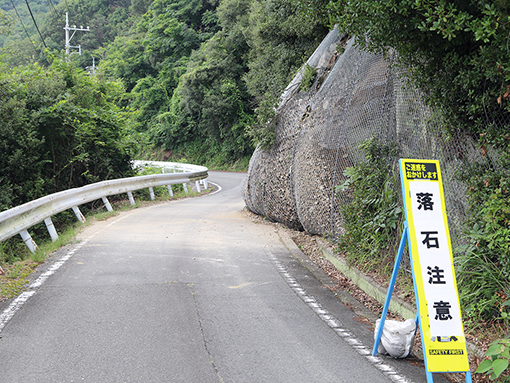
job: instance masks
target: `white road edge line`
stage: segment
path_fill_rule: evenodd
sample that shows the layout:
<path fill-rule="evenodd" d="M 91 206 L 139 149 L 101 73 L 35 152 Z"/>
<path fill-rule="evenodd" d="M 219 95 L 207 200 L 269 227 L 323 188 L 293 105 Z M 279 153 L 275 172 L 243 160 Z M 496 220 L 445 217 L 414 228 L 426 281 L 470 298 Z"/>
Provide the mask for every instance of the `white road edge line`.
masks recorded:
<path fill-rule="evenodd" d="M 66 252 L 67 253 L 54 263 L 34 281 L 28 285 L 25 291 L 20 294 L 0 315 L 0 333 L 20 308 L 36 293 L 37 289 L 41 287 L 45 281 L 70 259 L 74 254 L 86 244 L 95 236 L 97 235 L 99 231 L 97 231 L 91 235 Z M 108 227 L 127 217 L 127 215 L 117 219 L 105 227 Z"/>
<path fill-rule="evenodd" d="M 214 185 L 219 189 L 215 191 L 211 193 L 210 193 L 200 196 L 201 197 L 206 197 L 214 195 L 222 191 L 222 187 L 218 184 L 210 181 L 207 182 Z"/>
<path fill-rule="evenodd" d="M 37 289 L 41 287 L 45 281 L 70 259 L 75 253 L 98 233 L 97 231 L 88 238 L 84 240 L 68 251 L 68 252 L 52 265 L 34 281 L 27 287 L 26 291 L 22 292 L 0 315 L 0 333 L 15 314 L 28 300 L 31 297 L 35 294 Z M 210 182 L 212 184 L 218 187 L 218 190 L 212 193 L 203 196 L 210 196 L 219 193 L 222 189 L 222 187 L 216 183 Z M 108 227 L 127 217 L 129 215 L 126 215 L 110 223 L 107 227 Z"/>
<path fill-rule="evenodd" d="M 341 327 L 341 325 L 338 320 L 325 309 L 321 305 L 314 297 L 306 292 L 297 281 L 287 270 L 283 264 L 279 261 L 273 253 L 268 252 L 268 257 L 279 273 L 291 288 L 303 301 L 306 304 L 339 336 L 356 350 L 359 354 L 365 358 L 392 381 L 396 383 L 414 383 L 406 377 L 400 374 L 391 366 L 387 364 L 380 358 L 376 356 L 372 356 L 371 350 L 365 346 L 349 331 Z"/>
<path fill-rule="evenodd" d="M 27 287 L 26 291 L 22 292 L 0 315 L 0 333 L 15 314 L 28 300 L 31 297 L 35 294 L 37 289 L 41 287 L 45 281 L 70 259 L 74 254 L 98 233 L 97 231 L 88 238 L 84 240 L 68 251 L 68 252 L 52 265 L 34 281 Z M 222 190 L 221 186 L 212 182 L 208 182 L 218 187 L 218 190 L 212 193 L 204 195 L 203 197 L 213 195 L 218 193 Z M 105 227 L 108 227 L 131 215 L 129 214 L 113 221 Z"/>

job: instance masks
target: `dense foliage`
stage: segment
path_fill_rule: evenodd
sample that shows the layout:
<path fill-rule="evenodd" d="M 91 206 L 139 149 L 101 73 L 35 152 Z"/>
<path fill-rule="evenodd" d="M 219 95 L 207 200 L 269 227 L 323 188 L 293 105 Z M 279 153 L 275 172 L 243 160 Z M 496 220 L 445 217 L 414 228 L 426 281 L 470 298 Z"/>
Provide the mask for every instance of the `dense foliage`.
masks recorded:
<path fill-rule="evenodd" d="M 360 148 L 365 153 L 365 160 L 354 166 L 346 169 L 344 173 L 347 179 L 344 183 L 336 188 L 336 198 L 341 198 L 340 211 L 344 220 L 345 234 L 340 238 L 339 249 L 346 253 L 350 262 L 363 269 L 380 268 L 390 274 L 392 265 L 391 261 L 397 252 L 402 229 L 403 217 L 402 201 L 399 196 L 397 160 L 395 160 L 396 150 L 394 145 L 380 145 L 375 138 L 362 144 Z"/>
<path fill-rule="evenodd" d="M 37 23 L 42 23 L 46 14 L 51 11 L 48 8 L 48 3 L 43 0 L 36 0 L 29 2 L 30 10 L 28 8 L 24 0 L 0 0 L 0 13 L 4 15 L 0 17 L 0 26 L 6 16 L 9 20 L 9 32 L 0 29 L 0 47 L 10 44 L 14 42 L 19 43 L 31 36 L 35 36 L 37 32 L 36 28 L 32 20 L 30 12 L 31 11 Z M 35 50 L 32 50 L 32 54 L 34 54 Z"/>
<path fill-rule="evenodd" d="M 199 1 L 155 0 L 131 34 L 117 37 L 106 49 L 103 67 L 107 75 L 123 79 L 133 98 L 131 106 L 138 110 L 136 131 L 148 136 L 150 142 L 168 152 L 193 158 L 197 162 L 219 165 L 248 158 L 258 142 L 246 134 L 260 123 L 256 116 L 258 105 L 276 99 L 295 73 L 327 32 L 326 28 L 298 11 L 296 0 L 277 1 L 273 0 L 247 0 Z"/>
<path fill-rule="evenodd" d="M 491 145 L 505 153 L 510 146 L 510 136 L 508 130 L 510 119 L 510 66 L 508 40 L 510 33 L 510 5 L 507 1 L 477 0 L 466 1 L 414 0 L 393 0 L 376 3 L 364 0 L 353 1 L 339 0 L 327 2 L 319 0 L 302 0 L 312 9 L 318 7 L 326 13 L 331 23 L 339 23 L 342 27 L 358 37 L 357 42 L 367 49 L 386 52 L 391 49 L 397 50 L 400 63 L 408 69 L 414 82 L 422 90 L 432 105 L 442 113 L 449 125 L 449 130 L 462 129 L 468 130 L 481 139 L 481 145 Z"/>
<path fill-rule="evenodd" d="M 459 249 L 458 263 L 459 267 L 459 283 L 462 287 L 461 292 L 461 298 L 467 313 L 473 318 L 498 319 L 510 324 L 510 179 L 507 168 L 494 170 L 475 165 L 467 166 L 462 176 L 471 186 L 468 192 L 468 196 L 471 207 L 466 224 L 466 244 Z M 503 154 L 502 164 L 509 163 L 508 154 Z"/>
<path fill-rule="evenodd" d="M 89 76 L 65 61 L 56 60 L 48 69 L 36 64 L 11 69 L 3 64 L 0 73 L 0 153 L 0 211 L 48 194 L 102 180 L 122 177 L 132 173 L 130 165 L 132 146 L 126 138 L 125 114 L 115 103 L 124 92 L 119 85 Z"/>
<path fill-rule="evenodd" d="M 508 91 L 510 82 L 508 51 L 508 37 L 510 33 L 509 5 L 507 1 L 477 0 L 466 1 L 420 0 L 392 0 L 383 2 L 335 0 L 326 3 L 316 0 L 310 0 L 309 7 L 317 6 L 327 10 L 330 22 L 340 24 L 342 28 L 357 36 L 357 43 L 368 49 L 386 52 L 390 49 L 396 49 L 401 63 L 411 70 L 413 80 L 423 90 L 435 107 L 439 109 L 449 122 L 452 128 L 466 128 L 477 134 L 488 133 L 486 139 L 503 146 L 509 145 L 505 126 L 494 126 L 487 130 L 487 125 L 510 108 Z"/>
<path fill-rule="evenodd" d="M 31 7 L 42 35 L 37 34 L 34 23 L 28 21 L 28 11 L 24 4 L 16 0 L 12 4 L 4 1 L 0 4 L 11 16 L 1 18 L 3 51 L 3 61 L 6 65 L 27 68 L 35 61 L 46 67 L 51 67 L 51 57 L 64 49 L 65 12 L 69 13 L 70 25 L 89 26 L 91 32 L 78 32 L 72 37 L 71 46 L 81 45 L 83 55 L 71 54 L 75 67 L 90 68 L 93 57 L 101 75 L 113 81 L 121 80 L 127 93 L 115 101 L 115 108 L 128 107 L 135 111 L 130 121 L 131 133 L 143 146 L 139 152 L 147 153 L 155 148 L 163 149 L 167 156 L 175 158 L 187 157 L 194 162 L 222 166 L 240 161 L 246 163 L 260 137 L 249 133 L 264 125 L 266 116 L 258 105 L 272 106 L 282 90 L 327 32 L 327 27 L 301 13 L 297 0 L 221 0 L 119 0 L 114 2 L 103 0 L 53 2 L 44 13 L 44 3 L 36 2 Z"/>
<path fill-rule="evenodd" d="M 301 0 L 308 12 L 332 24 L 337 23 L 341 28 L 356 36 L 358 44 L 366 49 L 387 53 L 393 50 L 397 52 L 398 61 L 408 72 L 411 79 L 425 94 L 429 103 L 442 114 L 447 124 L 444 134 L 458 130 L 467 131 L 479 141 L 480 152 L 487 160 L 475 164 L 466 158 L 465 170 L 459 175 L 469 187 L 468 198 L 471 207 L 466 222 L 466 245 L 457 250 L 462 304 L 473 320 L 498 318 L 508 322 L 508 301 L 510 297 L 509 269 L 510 259 L 509 201 L 510 151 L 510 64 L 508 43 L 510 34 L 510 3 L 502 0 L 473 0 L 469 1 L 443 0 L 390 0 L 386 1 L 354 0 Z"/>
<path fill-rule="evenodd" d="M 1 57 L 0 110 L 3 120 L 0 139 L 2 147 L 0 209 L 4 209 L 56 191 L 100 180 L 129 174 L 130 154 L 136 149 L 137 155 L 159 148 L 168 156 L 175 158 L 187 157 L 191 161 L 217 167 L 240 161 L 245 164 L 258 141 L 250 134 L 266 117 L 259 105 L 270 109 L 285 86 L 327 32 L 327 28 L 300 12 L 297 0 L 116 0 L 83 0 L 51 1 L 45 13 L 45 2 L 34 2 L 31 8 L 39 30 L 35 26 L 24 3 L 16 0 L 0 4 L 10 14 L 0 11 L 0 30 L 4 46 Z M 81 45 L 83 55 L 71 54 L 70 62 L 53 59 L 64 50 L 64 29 L 66 12 L 71 26 L 90 26 L 90 32 L 79 31 L 72 36 L 71 46 Z M 80 69 L 90 68 L 93 56 L 99 64 L 98 76 L 90 76 Z M 129 142 L 137 142 L 136 148 Z"/>

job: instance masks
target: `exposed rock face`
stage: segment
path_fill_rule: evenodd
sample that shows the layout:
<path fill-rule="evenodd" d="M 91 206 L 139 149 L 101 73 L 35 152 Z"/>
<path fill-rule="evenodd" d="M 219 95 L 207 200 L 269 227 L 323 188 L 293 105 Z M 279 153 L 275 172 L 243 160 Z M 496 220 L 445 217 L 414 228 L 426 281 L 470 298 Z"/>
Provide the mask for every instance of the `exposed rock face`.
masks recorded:
<path fill-rule="evenodd" d="M 418 92 L 408 85 L 397 69 L 381 55 L 365 52 L 355 47 L 354 37 L 348 40 L 334 29 L 327 37 L 307 63 L 319 70 L 314 86 L 307 92 L 298 91 L 302 75 L 298 74 L 283 94 L 279 108 L 275 143 L 269 151 L 257 149 L 252 157 L 244 190 L 244 198 L 249 209 L 274 221 L 281 222 L 294 229 L 302 228 L 310 233 L 337 236 L 342 233 L 342 218 L 339 212 L 339 205 L 345 202 L 335 194 L 335 186 L 345 182 L 344 170 L 365 159 L 363 153 L 359 148 L 360 144 L 375 136 L 381 143 L 390 142 L 397 144 L 398 157 L 393 160 L 398 173 L 397 158 L 421 158 L 438 159 L 441 165 L 451 229 L 455 232 L 464 214 L 465 187 L 452 176 L 464 158 L 480 158 L 474 141 L 465 134 L 447 135 L 440 131 L 441 118 L 423 103 Z M 337 46 L 345 46 L 344 52 L 340 55 Z"/>

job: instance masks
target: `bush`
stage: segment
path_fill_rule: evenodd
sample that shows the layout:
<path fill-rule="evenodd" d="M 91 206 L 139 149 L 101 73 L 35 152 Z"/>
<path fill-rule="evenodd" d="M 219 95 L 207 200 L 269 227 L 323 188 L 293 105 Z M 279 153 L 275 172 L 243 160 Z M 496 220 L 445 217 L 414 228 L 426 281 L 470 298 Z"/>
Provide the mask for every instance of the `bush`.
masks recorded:
<path fill-rule="evenodd" d="M 56 192 L 103 180 L 123 177 L 134 174 L 130 165 L 133 146 L 129 139 L 124 111 L 117 107 L 116 102 L 124 93 L 117 84 L 92 77 L 64 61 L 57 60 L 47 69 L 35 64 L 12 69 L 5 68 L 0 75 L 0 148 L 0 210 L 4 210 Z"/>
<path fill-rule="evenodd" d="M 501 376 L 504 382 L 510 382 L 510 377 L 508 374 L 502 375 L 508 368 L 510 363 L 510 338 L 506 338 L 497 340 L 491 343 L 491 344 L 485 355 L 491 359 L 485 360 L 480 364 L 475 372 L 478 373 L 484 373 L 489 376 L 491 380 L 497 379 Z"/>
<path fill-rule="evenodd" d="M 475 322 L 481 320 L 505 319 L 509 322 L 506 315 L 510 312 L 508 306 L 501 306 L 510 296 L 510 207 L 508 202 L 510 198 L 510 175 L 508 171 L 508 161 L 504 157 L 497 169 L 479 165 L 474 165 L 466 169 L 460 176 L 471 186 L 468 192 L 468 197 L 470 208 L 466 222 L 465 244 L 457 249 L 458 274 L 461 300 L 466 312 Z"/>
<path fill-rule="evenodd" d="M 309 90 L 312 86 L 314 82 L 318 72 L 316 68 L 310 66 L 310 65 L 306 64 L 304 69 L 303 78 L 302 82 L 301 83 L 300 90 L 305 92 Z"/>
<path fill-rule="evenodd" d="M 396 149 L 391 145 L 379 145 L 375 138 L 361 145 L 361 149 L 365 152 L 365 160 L 354 166 L 346 169 L 344 173 L 347 179 L 343 184 L 336 187 L 336 197 L 345 200 L 340 205 L 340 211 L 344 222 L 345 234 L 340 238 L 339 249 L 345 252 L 348 259 L 354 264 L 365 268 L 384 267 L 393 263 L 389 260 L 394 258 L 400 241 L 400 235 L 402 231 L 403 213 L 399 192 L 398 172 L 396 172 Z"/>

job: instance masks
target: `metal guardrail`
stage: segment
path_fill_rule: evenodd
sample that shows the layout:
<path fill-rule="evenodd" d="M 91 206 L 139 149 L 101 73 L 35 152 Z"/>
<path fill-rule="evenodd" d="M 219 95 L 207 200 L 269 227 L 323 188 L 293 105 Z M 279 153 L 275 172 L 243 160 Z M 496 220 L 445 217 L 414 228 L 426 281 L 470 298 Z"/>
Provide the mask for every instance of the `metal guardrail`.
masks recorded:
<path fill-rule="evenodd" d="M 167 185 L 169 193 L 173 197 L 171 185 L 183 184 L 185 192 L 188 193 L 187 182 L 195 182 L 197 190 L 201 191 L 200 183 L 202 182 L 206 190 L 207 188 L 208 169 L 206 167 L 187 164 L 150 161 L 134 161 L 134 167 L 152 166 L 162 168 L 163 174 L 157 174 L 104 181 L 52 194 L 2 212 L 0 212 L 0 242 L 5 240 L 19 233 L 30 250 L 34 253 L 38 247 L 26 230 L 44 220 L 53 242 L 59 238 L 51 220 L 51 216 L 71 208 L 79 220 L 85 223 L 85 219 L 79 209 L 80 205 L 96 200 L 101 199 L 109 212 L 113 210 L 107 198 L 112 195 L 127 193 L 131 204 L 135 204 L 132 191 L 148 188 L 152 199 L 154 199 L 153 187 Z"/>

